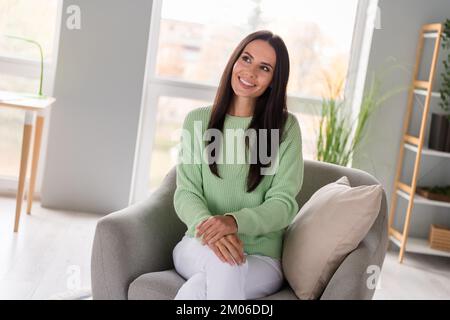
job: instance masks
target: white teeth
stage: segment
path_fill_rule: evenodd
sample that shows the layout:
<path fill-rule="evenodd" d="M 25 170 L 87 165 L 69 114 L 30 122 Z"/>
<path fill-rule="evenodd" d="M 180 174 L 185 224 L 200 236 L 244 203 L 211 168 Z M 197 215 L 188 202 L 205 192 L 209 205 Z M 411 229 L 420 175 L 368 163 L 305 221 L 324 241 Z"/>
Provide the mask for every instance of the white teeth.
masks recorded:
<path fill-rule="evenodd" d="M 248 86 L 255 86 L 255 85 L 246 81 L 241 78 L 238 79 L 244 84 Z"/>

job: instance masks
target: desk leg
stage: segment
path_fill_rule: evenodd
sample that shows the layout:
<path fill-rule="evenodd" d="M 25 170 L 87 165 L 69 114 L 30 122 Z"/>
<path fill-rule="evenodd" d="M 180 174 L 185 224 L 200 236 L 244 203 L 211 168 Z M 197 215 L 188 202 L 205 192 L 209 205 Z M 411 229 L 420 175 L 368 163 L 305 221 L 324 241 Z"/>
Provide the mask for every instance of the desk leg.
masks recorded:
<path fill-rule="evenodd" d="M 27 195 L 27 214 L 31 214 L 31 210 L 32 206 L 34 191 L 36 179 L 41 143 L 42 132 L 44 123 L 44 116 L 37 116 L 35 132 L 34 138 L 34 142 L 31 168 L 29 189 Z"/>
<path fill-rule="evenodd" d="M 22 203 L 26 178 L 29 150 L 31 136 L 33 124 L 33 115 L 31 111 L 26 111 L 25 122 L 23 134 L 22 149 L 21 154 L 20 171 L 19 176 L 18 191 L 16 201 L 16 212 L 15 219 L 14 232 L 18 232 L 20 217 Z"/>

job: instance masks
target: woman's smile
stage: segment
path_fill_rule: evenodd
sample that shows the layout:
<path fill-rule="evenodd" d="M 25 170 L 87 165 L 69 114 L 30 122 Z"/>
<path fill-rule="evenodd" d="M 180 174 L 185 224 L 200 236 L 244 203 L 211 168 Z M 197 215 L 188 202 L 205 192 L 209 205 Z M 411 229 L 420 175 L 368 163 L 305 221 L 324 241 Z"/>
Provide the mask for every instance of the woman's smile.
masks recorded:
<path fill-rule="evenodd" d="M 255 87 L 257 86 L 253 83 L 244 79 L 244 78 L 238 76 L 239 82 L 244 89 L 251 89 Z"/>

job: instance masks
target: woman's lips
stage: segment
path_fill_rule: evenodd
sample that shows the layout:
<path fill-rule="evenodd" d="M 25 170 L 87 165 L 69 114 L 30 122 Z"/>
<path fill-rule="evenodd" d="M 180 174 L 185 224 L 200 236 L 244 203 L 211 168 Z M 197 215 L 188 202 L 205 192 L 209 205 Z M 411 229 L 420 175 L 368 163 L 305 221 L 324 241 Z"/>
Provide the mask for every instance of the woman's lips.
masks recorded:
<path fill-rule="evenodd" d="M 255 87 L 255 85 L 250 83 L 251 82 L 246 81 L 240 77 L 238 77 L 239 82 L 242 87 L 246 89 L 251 89 Z"/>

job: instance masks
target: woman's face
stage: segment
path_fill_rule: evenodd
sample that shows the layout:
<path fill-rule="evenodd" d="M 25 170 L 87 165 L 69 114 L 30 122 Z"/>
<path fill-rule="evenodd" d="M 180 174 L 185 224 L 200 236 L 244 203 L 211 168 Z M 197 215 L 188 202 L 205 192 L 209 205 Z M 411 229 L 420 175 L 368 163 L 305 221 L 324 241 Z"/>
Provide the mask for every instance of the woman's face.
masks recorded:
<path fill-rule="evenodd" d="M 272 81 L 276 62 L 276 54 L 274 49 L 268 42 L 261 40 L 254 40 L 246 45 L 243 51 L 233 66 L 231 81 L 231 85 L 236 96 L 250 98 L 257 98 L 263 94 Z"/>

